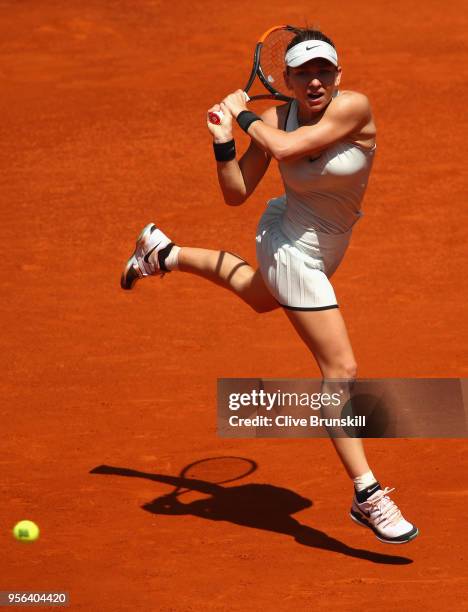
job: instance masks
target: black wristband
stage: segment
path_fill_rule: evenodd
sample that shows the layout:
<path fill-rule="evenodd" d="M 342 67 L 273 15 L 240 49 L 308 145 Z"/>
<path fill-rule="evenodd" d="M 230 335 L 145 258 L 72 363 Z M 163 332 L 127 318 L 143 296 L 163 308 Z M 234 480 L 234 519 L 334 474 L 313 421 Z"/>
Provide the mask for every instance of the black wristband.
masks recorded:
<path fill-rule="evenodd" d="M 244 132 L 248 133 L 248 129 L 253 122 L 258 121 L 263 121 L 260 117 L 254 113 L 250 111 L 241 111 L 238 115 L 236 119 L 238 124 Z"/>
<path fill-rule="evenodd" d="M 221 162 L 226 162 L 235 159 L 236 155 L 235 141 L 233 139 L 229 141 L 224 143 L 213 143 L 213 148 L 216 161 Z"/>

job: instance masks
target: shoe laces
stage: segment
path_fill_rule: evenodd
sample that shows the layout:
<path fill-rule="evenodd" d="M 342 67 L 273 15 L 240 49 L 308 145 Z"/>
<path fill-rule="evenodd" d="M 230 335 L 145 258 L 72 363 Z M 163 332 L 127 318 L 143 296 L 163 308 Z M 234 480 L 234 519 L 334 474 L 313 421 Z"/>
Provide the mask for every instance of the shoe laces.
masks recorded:
<path fill-rule="evenodd" d="M 402 514 L 395 502 L 387 495 L 396 489 L 387 487 L 383 490 L 379 490 L 371 499 L 368 499 L 366 503 L 369 504 L 369 511 L 371 515 L 376 514 L 372 518 L 379 523 L 384 523 L 385 525 L 398 523 L 397 522 L 402 519 Z"/>
<path fill-rule="evenodd" d="M 144 275 L 153 275 L 157 276 L 164 277 L 167 272 L 161 269 L 158 263 L 154 263 L 151 260 L 147 261 L 144 259 L 151 246 L 146 241 L 142 248 L 143 257 L 137 257 L 137 262 L 140 269 Z M 157 252 L 160 250 L 156 251 L 156 260 L 158 260 Z"/>
<path fill-rule="evenodd" d="M 136 256 L 135 259 L 138 267 L 140 271 L 143 276 L 149 275 L 153 275 L 155 272 L 155 266 L 150 262 L 145 262 L 144 257 L 142 256 Z"/>

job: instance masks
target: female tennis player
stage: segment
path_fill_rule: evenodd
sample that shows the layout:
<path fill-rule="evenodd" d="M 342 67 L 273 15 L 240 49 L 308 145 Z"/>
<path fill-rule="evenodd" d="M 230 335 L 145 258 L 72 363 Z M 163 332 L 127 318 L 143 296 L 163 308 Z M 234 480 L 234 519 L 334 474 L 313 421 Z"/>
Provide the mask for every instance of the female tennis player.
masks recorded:
<path fill-rule="evenodd" d="M 318 30 L 299 30 L 286 49 L 284 77 L 293 102 L 270 108 L 260 116 L 248 111 L 244 91 L 238 90 L 210 109 L 223 117 L 219 125 L 206 122 L 213 139 L 219 182 L 226 204 L 240 206 L 253 192 L 265 173 L 272 158 L 278 161 L 286 194 L 271 200 L 259 223 L 256 238 L 259 269 L 254 269 L 239 257 L 229 252 L 177 246 L 153 223 L 148 224 L 139 235 L 134 252 L 125 266 L 121 283 L 123 289 L 131 289 L 138 279 L 177 270 L 200 275 L 232 290 L 259 313 L 281 307 L 316 359 L 326 385 L 333 385 L 336 380 L 352 381 L 356 376 L 356 361 L 330 279 L 340 263 L 349 244 L 353 227 L 360 217 L 360 207 L 368 182 L 375 150 L 376 130 L 369 102 L 364 94 L 340 89 L 341 69 L 334 43 Z M 379 540 L 386 543 L 406 543 L 418 536 L 418 529 L 402 517 L 401 512 L 389 495 L 394 489 L 382 488 L 370 469 L 361 440 L 357 438 L 332 437 L 333 444 L 348 474 L 354 483 L 354 495 L 350 515 L 355 522 L 371 529 Z M 234 120 L 249 136 L 252 142 L 238 162 L 232 132 Z"/>

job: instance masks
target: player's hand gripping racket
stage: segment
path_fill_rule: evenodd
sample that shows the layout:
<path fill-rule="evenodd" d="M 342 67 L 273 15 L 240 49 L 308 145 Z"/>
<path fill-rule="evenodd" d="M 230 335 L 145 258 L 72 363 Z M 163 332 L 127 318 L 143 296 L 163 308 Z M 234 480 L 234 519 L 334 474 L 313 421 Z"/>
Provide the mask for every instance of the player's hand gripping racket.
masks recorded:
<path fill-rule="evenodd" d="M 285 69 L 284 59 L 287 46 L 297 33 L 297 29 L 289 25 L 273 26 L 263 34 L 258 41 L 255 48 L 252 71 L 244 90 L 246 101 L 253 100 L 268 99 L 286 101 L 293 99 L 287 94 L 288 90 L 283 74 Z M 208 112 L 208 120 L 215 125 L 221 124 L 224 113 L 220 110 Z M 268 93 L 254 94 L 249 93 L 257 77 Z"/>

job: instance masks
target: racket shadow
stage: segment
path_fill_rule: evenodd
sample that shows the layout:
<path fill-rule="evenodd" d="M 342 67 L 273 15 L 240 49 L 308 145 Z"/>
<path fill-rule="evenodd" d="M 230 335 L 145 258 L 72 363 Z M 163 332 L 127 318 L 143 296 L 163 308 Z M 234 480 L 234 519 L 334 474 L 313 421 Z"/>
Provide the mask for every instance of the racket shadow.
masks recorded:
<path fill-rule="evenodd" d="M 91 469 L 90 473 L 123 476 L 147 479 L 204 494 L 209 496 L 187 503 L 180 502 L 176 495 L 170 494 L 160 496 L 142 506 L 144 510 L 153 514 L 169 515 L 173 516 L 190 515 L 208 520 L 229 522 L 246 527 L 280 533 L 291 537 L 299 544 L 332 552 L 380 564 L 406 565 L 412 563 L 412 559 L 402 556 L 380 553 L 352 547 L 320 530 L 300 523 L 292 515 L 313 505 L 312 501 L 289 489 L 269 484 L 254 483 L 224 486 L 201 480 L 155 473 L 148 473 L 128 468 L 103 465 Z"/>

